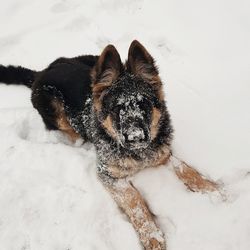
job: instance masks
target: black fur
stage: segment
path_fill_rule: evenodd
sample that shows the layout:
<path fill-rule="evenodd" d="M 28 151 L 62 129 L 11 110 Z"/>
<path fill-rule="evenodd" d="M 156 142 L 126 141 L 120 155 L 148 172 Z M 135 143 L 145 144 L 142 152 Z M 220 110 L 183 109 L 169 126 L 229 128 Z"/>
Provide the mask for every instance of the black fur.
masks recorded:
<path fill-rule="evenodd" d="M 73 119 L 78 113 L 82 111 L 87 98 L 91 95 L 91 85 L 90 72 L 98 58 L 97 56 L 80 56 L 82 57 L 70 58 L 60 58 L 51 63 L 48 68 L 39 73 L 32 86 L 32 96 L 31 98 L 33 105 L 38 111 L 42 117 L 45 124 L 48 129 L 57 129 L 55 109 L 52 105 L 52 101 L 57 97 L 63 104 L 65 109 L 66 115 Z M 83 139 L 86 139 L 85 135 Z"/>
<path fill-rule="evenodd" d="M 3 82 L 7 84 L 16 84 L 25 85 L 30 88 L 32 88 L 31 87 L 36 75 L 36 72 L 32 70 L 24 68 L 20 66 L 14 67 L 16 66 L 8 66 L 6 67 L 2 65 L 0 65 L 0 82 Z"/>
<path fill-rule="evenodd" d="M 39 112 L 47 128 L 51 130 L 60 129 L 57 122 L 58 114 L 53 102 L 58 100 L 63 106 L 65 114 L 71 126 L 84 140 L 94 143 L 98 154 L 101 171 L 111 173 L 108 168 L 109 162 L 129 157 L 135 160 L 148 162 L 147 167 L 159 155 L 157 151 L 170 144 L 172 136 L 172 129 L 169 115 L 166 108 L 165 101 L 158 96 L 162 85 L 158 78 L 158 72 L 153 59 L 144 48 L 135 40 L 130 47 L 127 64 L 122 64 L 118 53 L 113 46 L 107 46 L 101 56 L 83 56 L 72 58 L 60 58 L 54 61 L 44 71 L 37 72 L 20 67 L 8 66 L 9 67 L 0 66 L 0 81 L 9 84 L 22 84 L 32 88 L 32 104 Z M 159 110 L 161 116 L 159 121 L 155 138 L 150 138 L 150 130 L 153 108 Z M 103 124 L 108 115 L 111 119 L 113 128 L 117 134 L 117 137 L 112 136 Z M 98 84 L 102 84 L 105 88 L 99 92 L 93 91 Z M 96 97 L 102 108 L 98 111 L 95 106 Z M 119 166 L 125 169 L 126 166 Z"/>

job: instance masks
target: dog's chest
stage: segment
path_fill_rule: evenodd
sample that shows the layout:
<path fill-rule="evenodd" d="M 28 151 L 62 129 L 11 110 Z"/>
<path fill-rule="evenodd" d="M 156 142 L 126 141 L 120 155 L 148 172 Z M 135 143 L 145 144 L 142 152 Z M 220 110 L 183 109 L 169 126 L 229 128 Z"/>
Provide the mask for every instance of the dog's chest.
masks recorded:
<path fill-rule="evenodd" d="M 105 164 L 102 163 L 105 169 L 109 174 L 111 176 L 115 178 L 125 178 L 125 177 L 134 175 L 134 174 L 143 169 L 150 167 L 157 167 L 157 166 L 165 164 L 167 162 L 170 155 L 170 151 L 167 145 L 163 145 L 163 146 L 156 150 L 155 151 L 151 150 L 149 154 L 149 152 L 145 152 L 142 156 L 143 156 L 141 160 L 137 160 L 132 157 L 123 157 L 109 154 L 109 160 L 104 163 Z M 101 162 L 102 161 L 102 157 L 100 157 Z"/>

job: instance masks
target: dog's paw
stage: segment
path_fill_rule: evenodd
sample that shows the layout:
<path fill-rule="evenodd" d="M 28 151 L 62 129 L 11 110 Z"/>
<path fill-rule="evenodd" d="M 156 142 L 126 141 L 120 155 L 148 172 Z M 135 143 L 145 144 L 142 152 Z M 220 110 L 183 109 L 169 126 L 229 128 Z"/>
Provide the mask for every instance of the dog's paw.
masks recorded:
<path fill-rule="evenodd" d="M 190 191 L 197 192 L 205 193 L 217 191 L 220 189 L 220 185 L 214 181 L 210 180 L 204 176 L 195 169 L 191 167 L 184 162 L 181 161 L 176 167 L 174 164 L 174 170 L 177 176 L 184 184 Z"/>
<path fill-rule="evenodd" d="M 160 229 L 156 228 L 156 230 L 154 232 L 150 233 L 150 235 L 146 242 L 145 246 L 145 250 L 166 250 L 166 243 L 163 232 Z"/>
<path fill-rule="evenodd" d="M 159 240 L 155 238 L 151 238 L 149 241 L 148 247 L 144 248 L 147 250 L 166 250 L 166 244 L 165 240 Z"/>

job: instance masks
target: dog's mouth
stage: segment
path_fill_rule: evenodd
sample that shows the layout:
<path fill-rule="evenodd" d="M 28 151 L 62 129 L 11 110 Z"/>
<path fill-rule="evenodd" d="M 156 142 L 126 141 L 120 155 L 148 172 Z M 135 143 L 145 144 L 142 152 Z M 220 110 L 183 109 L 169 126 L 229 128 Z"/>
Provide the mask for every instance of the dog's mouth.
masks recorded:
<path fill-rule="evenodd" d="M 125 143 L 124 142 L 123 147 L 130 150 L 134 150 L 145 149 L 149 146 L 149 143 L 143 142 L 134 142 L 130 143 Z"/>

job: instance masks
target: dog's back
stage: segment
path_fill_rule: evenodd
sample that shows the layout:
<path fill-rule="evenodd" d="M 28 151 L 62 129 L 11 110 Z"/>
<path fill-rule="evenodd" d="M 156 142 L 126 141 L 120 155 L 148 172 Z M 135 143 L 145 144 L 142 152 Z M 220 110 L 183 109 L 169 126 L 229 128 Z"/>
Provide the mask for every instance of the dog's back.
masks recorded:
<path fill-rule="evenodd" d="M 74 118 L 82 109 L 87 99 L 91 94 L 91 78 L 90 73 L 98 58 L 98 56 L 87 55 L 70 58 L 66 58 L 62 57 L 57 59 L 46 68 L 39 72 L 18 66 L 7 66 L 0 65 L 0 82 L 3 82 L 7 84 L 13 84 L 24 85 L 32 89 L 32 96 L 31 98 L 33 106 L 37 109 L 43 120 L 48 130 L 61 130 L 65 132 L 74 140 L 79 136 L 69 123 L 69 119 Z M 85 137 L 84 132 L 81 137 Z"/>
<path fill-rule="evenodd" d="M 32 101 L 33 105 L 38 111 L 42 117 L 47 128 L 50 129 L 58 129 L 66 132 L 74 141 L 79 135 L 75 132 L 82 132 L 81 136 L 85 139 L 87 139 L 84 132 L 84 129 L 79 128 L 79 129 L 74 128 L 69 124 L 69 120 L 74 119 L 83 108 L 86 101 L 91 96 L 91 78 L 90 73 L 98 58 L 97 56 L 79 56 L 81 57 L 69 58 L 60 58 L 51 63 L 46 69 L 39 73 L 32 86 Z"/>
<path fill-rule="evenodd" d="M 98 57 L 94 56 L 80 56 L 82 57 L 70 58 L 60 58 L 55 61 L 49 65 L 49 67 L 42 71 L 39 75 L 34 82 L 32 86 L 33 91 L 32 98 L 33 104 L 36 102 L 37 94 L 39 95 L 40 91 L 51 93 L 54 97 L 61 98 L 61 101 L 63 101 L 64 105 L 73 109 L 72 111 L 78 111 L 82 108 L 85 101 L 91 90 L 90 84 L 91 86 L 90 72 L 96 61 Z"/>

